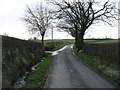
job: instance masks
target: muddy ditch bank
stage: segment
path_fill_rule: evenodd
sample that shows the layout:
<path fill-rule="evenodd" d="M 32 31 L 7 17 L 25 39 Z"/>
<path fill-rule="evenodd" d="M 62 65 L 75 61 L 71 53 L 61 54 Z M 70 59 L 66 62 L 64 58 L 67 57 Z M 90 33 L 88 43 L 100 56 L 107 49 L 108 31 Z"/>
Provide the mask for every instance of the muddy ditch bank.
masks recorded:
<path fill-rule="evenodd" d="M 18 88 L 18 89 L 23 87 L 25 83 L 27 78 L 31 73 L 31 72 L 37 68 L 38 64 L 40 64 L 40 62 L 44 61 L 45 58 L 44 57 L 41 59 L 37 60 L 36 64 L 31 67 L 29 67 L 29 69 L 25 71 L 25 73 L 19 77 L 17 81 L 16 81 L 12 87 L 13 88 Z"/>

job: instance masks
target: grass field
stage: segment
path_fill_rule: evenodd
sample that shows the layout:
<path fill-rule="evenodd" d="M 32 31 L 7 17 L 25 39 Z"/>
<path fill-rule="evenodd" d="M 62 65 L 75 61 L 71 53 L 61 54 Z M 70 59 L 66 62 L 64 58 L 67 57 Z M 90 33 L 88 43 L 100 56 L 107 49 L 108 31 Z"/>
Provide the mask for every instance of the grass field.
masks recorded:
<path fill-rule="evenodd" d="M 105 39 L 107 40 L 103 39 L 85 39 L 84 42 L 91 43 L 99 44 L 100 43 L 115 43 L 120 42 L 120 40 L 116 39 L 111 39 L 109 40 Z M 53 42 L 60 42 L 67 41 L 71 43 L 75 43 L 75 40 L 73 39 L 63 39 L 59 40 L 61 39 L 58 39 L 54 40 L 45 40 L 44 42 L 46 46 L 46 43 Z M 37 42 L 42 42 L 40 40 Z"/>
<path fill-rule="evenodd" d="M 72 39 L 56 39 L 54 40 L 44 40 L 44 46 L 47 46 L 47 43 L 58 42 L 67 42 L 74 43 L 76 41 Z M 39 42 L 41 42 L 41 40 L 36 41 Z"/>
<path fill-rule="evenodd" d="M 116 43 L 120 41 L 120 40 L 94 40 L 92 41 L 88 40 L 89 43 L 93 43 L 97 44 L 104 43 Z M 86 40 L 85 41 L 86 43 Z"/>

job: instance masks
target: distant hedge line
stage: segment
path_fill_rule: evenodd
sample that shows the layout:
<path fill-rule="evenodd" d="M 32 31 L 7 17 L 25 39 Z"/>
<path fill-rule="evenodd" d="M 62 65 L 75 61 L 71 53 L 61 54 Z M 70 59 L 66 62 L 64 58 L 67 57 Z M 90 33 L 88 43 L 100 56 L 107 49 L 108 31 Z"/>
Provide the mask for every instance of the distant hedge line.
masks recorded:
<path fill-rule="evenodd" d="M 2 36 L 2 80 L 3 80 L 2 84 L 3 88 L 10 88 L 15 82 L 18 78 L 20 76 L 30 67 L 36 63 L 38 59 L 42 58 L 42 57 L 44 54 L 44 50 L 41 44 L 36 42 L 23 40 L 18 39 L 10 37 Z"/>
<path fill-rule="evenodd" d="M 83 48 L 84 52 L 90 55 L 95 56 L 99 56 L 101 58 L 105 59 L 110 62 L 114 62 L 119 64 L 120 66 L 120 56 L 118 54 L 120 51 L 119 52 L 118 47 L 120 47 L 120 42 L 118 43 L 110 43 L 96 44 L 84 43 L 84 47 Z"/>

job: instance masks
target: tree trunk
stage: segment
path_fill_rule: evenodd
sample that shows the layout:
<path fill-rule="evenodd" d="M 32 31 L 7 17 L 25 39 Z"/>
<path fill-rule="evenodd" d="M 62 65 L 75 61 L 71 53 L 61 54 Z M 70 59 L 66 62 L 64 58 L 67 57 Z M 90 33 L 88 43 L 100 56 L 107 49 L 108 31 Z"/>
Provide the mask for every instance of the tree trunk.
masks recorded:
<path fill-rule="evenodd" d="M 83 45 L 83 40 L 85 29 L 85 28 L 80 29 L 82 30 L 78 30 L 78 28 L 76 24 L 75 27 L 75 47 L 77 48 L 77 52 L 78 52 L 82 49 Z M 79 31 L 83 31 L 84 32 L 79 33 Z"/>
<path fill-rule="evenodd" d="M 78 53 L 81 49 L 82 51 L 83 46 L 83 42 L 84 38 L 83 40 L 84 34 L 80 35 L 79 36 L 75 38 L 75 45 L 77 49 L 77 51 Z"/>
<path fill-rule="evenodd" d="M 42 36 L 42 44 L 44 48 L 44 34 L 40 36 Z"/>
<path fill-rule="evenodd" d="M 77 41 L 78 44 L 78 48 L 77 46 L 78 49 L 78 53 L 81 49 L 82 51 L 83 45 L 83 36 L 80 36 L 78 39 L 78 43 Z"/>

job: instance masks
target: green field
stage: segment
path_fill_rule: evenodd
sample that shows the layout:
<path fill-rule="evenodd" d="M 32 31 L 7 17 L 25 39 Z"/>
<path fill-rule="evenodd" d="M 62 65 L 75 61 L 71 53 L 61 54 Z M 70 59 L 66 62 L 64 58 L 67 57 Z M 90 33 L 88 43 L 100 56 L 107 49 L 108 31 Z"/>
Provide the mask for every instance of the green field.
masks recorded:
<path fill-rule="evenodd" d="M 53 42 L 65 42 L 63 41 L 67 42 L 66 41 L 73 43 L 76 41 L 73 39 L 56 39 L 54 40 L 44 40 L 44 44 L 46 45 L 46 43 Z M 36 41 L 39 42 L 41 42 L 41 40 Z"/>
<path fill-rule="evenodd" d="M 116 40 L 95 40 L 91 41 L 89 40 L 85 40 L 85 42 L 94 43 L 94 44 L 105 43 L 116 43 L 120 41 L 120 40 L 114 39 Z"/>
<path fill-rule="evenodd" d="M 85 39 L 84 42 L 97 44 L 102 43 L 115 43 L 120 42 L 120 40 L 116 39 L 107 40 L 101 39 L 102 40 L 92 39 Z M 46 46 L 46 43 L 53 42 L 60 42 L 67 41 L 73 43 L 75 43 L 75 40 L 73 39 L 58 39 L 54 40 L 45 40 L 44 42 Z M 36 42 L 42 42 L 40 40 Z"/>

